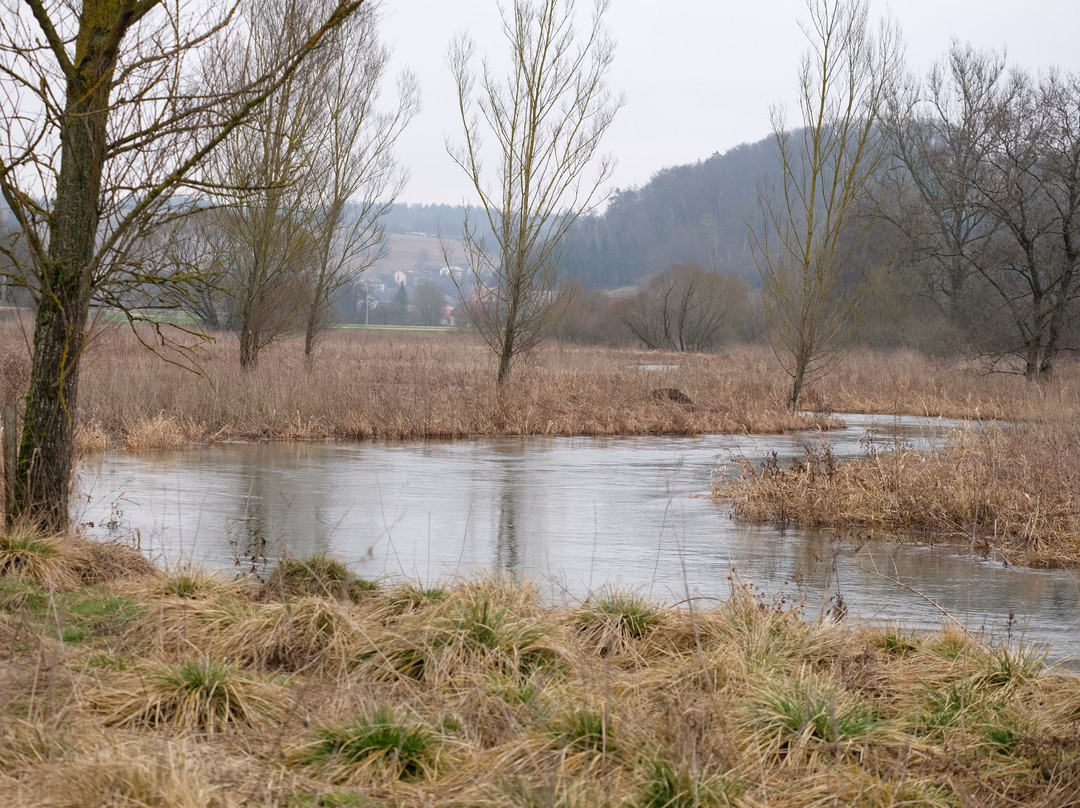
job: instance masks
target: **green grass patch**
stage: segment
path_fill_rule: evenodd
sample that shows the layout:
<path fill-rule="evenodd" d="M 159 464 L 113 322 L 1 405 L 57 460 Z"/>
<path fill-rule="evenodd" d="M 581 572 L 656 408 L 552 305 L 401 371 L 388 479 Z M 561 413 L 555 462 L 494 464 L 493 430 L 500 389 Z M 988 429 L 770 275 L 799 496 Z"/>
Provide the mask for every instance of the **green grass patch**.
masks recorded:
<path fill-rule="evenodd" d="M 146 605 L 137 599 L 118 595 L 93 587 L 68 595 L 57 597 L 57 623 L 61 637 L 66 642 L 82 643 L 115 638 L 146 613 Z"/>
<path fill-rule="evenodd" d="M 772 690 L 753 704 L 756 728 L 767 746 L 776 750 L 787 751 L 813 744 L 829 744 L 836 745 L 865 740 L 875 727 L 876 722 L 873 713 L 859 696 L 846 692 L 832 684 L 802 681 Z"/>
<path fill-rule="evenodd" d="M 709 778 L 701 776 L 685 764 L 677 766 L 666 760 L 657 759 L 652 762 L 649 778 L 638 796 L 627 808 L 706 808 L 735 805 L 738 798 L 744 791 L 737 783 L 718 777 Z"/>
<path fill-rule="evenodd" d="M 170 726 L 213 733 L 221 731 L 232 725 L 265 725 L 271 715 L 283 706 L 284 701 L 278 688 L 242 672 L 234 665 L 221 659 L 207 657 L 199 660 L 156 666 L 142 673 L 129 689 L 118 690 L 102 702 L 114 704 L 107 723 L 122 725 Z"/>
<path fill-rule="evenodd" d="M 593 753 L 606 753 L 613 750 L 614 738 L 609 716 L 593 710 L 580 709 L 566 713 L 553 723 L 550 730 L 553 747 L 570 751 Z"/>
<path fill-rule="evenodd" d="M 319 731 L 317 739 L 293 755 L 292 762 L 302 767 L 313 769 L 332 782 L 343 783 L 366 771 L 393 780 L 412 780 L 434 774 L 438 765 L 440 741 L 430 729 L 415 721 L 402 717 L 389 708 L 380 708 L 369 716 L 362 716 L 349 725 L 326 727 Z"/>

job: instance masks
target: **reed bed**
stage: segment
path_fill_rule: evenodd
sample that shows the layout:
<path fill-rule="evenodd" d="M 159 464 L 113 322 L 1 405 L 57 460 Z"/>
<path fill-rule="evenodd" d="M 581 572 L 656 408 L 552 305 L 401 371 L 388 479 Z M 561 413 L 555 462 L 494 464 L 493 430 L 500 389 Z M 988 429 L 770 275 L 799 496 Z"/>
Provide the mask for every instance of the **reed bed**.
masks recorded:
<path fill-rule="evenodd" d="M 286 586 L 212 581 L 208 573 L 148 571 L 137 554 L 117 553 L 108 572 L 89 571 L 86 552 L 64 540 L 51 557 L 70 571 L 63 588 L 49 575 L 0 573 L 0 803 L 15 806 L 620 806 L 802 806 L 814 804 L 956 806 L 1073 805 L 1080 790 L 1080 680 L 1024 647 L 992 645 L 952 627 L 923 635 L 888 627 L 805 620 L 797 605 L 765 598 L 735 581 L 727 601 L 694 611 L 647 601 L 628 591 L 606 590 L 577 605 L 544 605 L 529 586 L 496 577 L 459 580 L 424 588 L 408 583 L 376 582 L 360 595 L 292 593 Z M 306 564 L 309 583 L 323 575 L 330 590 L 342 581 L 323 558 Z"/>
<path fill-rule="evenodd" d="M 1080 428 L 1071 412 L 1046 412 L 1041 422 L 1021 422 L 1004 427 L 991 424 L 955 431 L 939 449 L 918 452 L 898 441 L 886 446 L 870 444 L 863 458 L 838 464 L 831 455 L 827 438 L 806 444 L 804 457 L 784 468 L 773 459 L 740 459 L 741 476 L 715 485 L 714 496 L 733 499 L 736 515 L 751 520 L 790 523 L 806 527 L 830 527 L 872 538 L 876 530 L 887 535 L 965 542 L 980 555 L 1033 566 L 1074 566 L 1080 562 Z"/>
<path fill-rule="evenodd" d="M 509 386 L 499 393 L 495 387 L 492 353 L 475 337 L 457 332 L 430 333 L 341 330 L 329 333 L 310 364 L 304 361 L 298 340 L 286 341 L 264 350 L 259 367 L 246 373 L 239 368 L 235 337 L 224 335 L 194 351 L 187 360 L 196 373 L 152 355 L 125 327 L 98 325 L 87 348 L 82 367 L 76 420 L 81 451 L 98 451 L 112 446 L 131 451 L 176 447 L 195 442 L 239 440 L 412 439 L 502 435 L 683 435 L 723 432 L 772 433 L 831 425 L 825 418 L 786 412 L 786 382 L 767 347 L 733 346 L 712 354 L 681 354 L 551 343 L 518 369 Z M 1036 396 L 1021 382 L 1002 376 L 989 378 L 960 363 L 931 360 L 915 354 L 855 352 L 828 378 L 808 390 L 805 406 L 820 413 L 862 411 L 1011 419 L 1037 410 L 1046 390 Z M 26 336 L 16 323 L 0 326 L 0 342 L 5 346 L 4 389 L 16 397 L 27 379 Z M 1062 374 L 1061 395 L 1076 394 L 1075 374 Z"/>
<path fill-rule="evenodd" d="M 503 391 L 496 391 L 491 352 L 473 336 L 456 332 L 424 333 L 337 331 L 327 336 L 311 363 L 304 362 L 299 343 L 290 341 L 265 349 L 256 370 L 240 371 L 233 338 L 226 335 L 192 355 L 198 373 L 162 361 L 142 347 L 128 332 L 114 328 L 96 334 L 83 363 L 77 419 L 80 449 L 91 452 L 112 446 L 131 451 L 175 447 L 194 442 L 283 440 L 447 439 L 496 435 L 587 435 L 698 434 L 710 432 L 775 432 L 830 425 L 825 418 L 785 412 L 782 384 L 767 371 L 767 355 L 759 348 L 742 348 L 729 356 L 665 354 L 553 345 L 519 367 L 513 380 Z"/>

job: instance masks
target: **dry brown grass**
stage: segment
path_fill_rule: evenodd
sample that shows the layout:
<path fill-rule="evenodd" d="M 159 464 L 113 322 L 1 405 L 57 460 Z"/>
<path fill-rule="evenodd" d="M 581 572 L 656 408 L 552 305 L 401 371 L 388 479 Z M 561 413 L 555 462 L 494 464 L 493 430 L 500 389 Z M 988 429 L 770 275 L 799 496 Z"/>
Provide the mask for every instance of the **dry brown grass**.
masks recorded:
<path fill-rule="evenodd" d="M 0 529 L 0 577 L 28 581 L 54 589 L 69 589 L 84 584 L 96 584 L 134 578 L 153 577 L 158 573 L 151 563 L 140 553 L 128 547 L 108 542 L 89 541 L 78 536 L 54 536 L 42 534 L 35 529 L 17 525 L 9 530 Z"/>
<path fill-rule="evenodd" d="M 956 431 L 938 451 L 918 452 L 899 444 L 844 464 L 833 462 L 826 438 L 818 447 L 808 446 L 806 457 L 789 467 L 744 461 L 742 478 L 716 486 L 715 495 L 734 499 L 736 512 L 743 518 L 785 522 L 806 526 L 926 534 L 969 542 L 976 552 L 1034 566 L 1076 565 L 1080 560 L 1080 427 L 1069 413 L 1059 412 L 1056 418 L 1048 412 L 1043 421 Z"/>
<path fill-rule="evenodd" d="M 894 628 L 804 621 L 797 610 L 739 585 L 727 602 L 692 612 L 642 600 L 626 591 L 600 592 L 586 604 L 555 608 L 541 603 L 533 590 L 500 578 L 465 581 L 429 588 L 383 586 L 359 600 L 304 596 L 268 601 L 255 591 L 200 583 L 198 596 L 180 597 L 158 578 L 123 585 L 145 615 L 134 630 L 103 621 L 97 632 L 60 644 L 48 640 L 52 613 L 34 611 L 33 600 L 0 599 L 1 615 L 22 625 L 20 637 L 0 658 L 0 803 L 7 805 L 417 806 L 799 806 L 816 804 L 957 806 L 1070 805 L 1080 787 L 1080 681 L 1021 649 L 993 646 L 953 629 L 917 635 Z M 91 590 L 71 594 L 82 602 L 100 596 Z"/>
<path fill-rule="evenodd" d="M 193 354 L 201 376 L 165 361 L 146 350 L 124 326 L 98 325 L 88 346 L 80 380 L 77 440 L 83 452 L 119 445 L 130 451 L 176 447 L 192 441 L 453 438 L 480 435 L 540 435 L 693 434 L 716 432 L 776 433 L 815 425 L 806 417 L 785 412 L 786 381 L 767 347 L 733 346 L 712 354 L 684 354 L 550 344 L 517 370 L 513 382 L 500 394 L 495 391 L 493 356 L 478 339 L 462 333 L 341 330 L 328 334 L 310 365 L 304 362 L 300 344 L 293 339 L 265 350 L 259 368 L 246 373 L 239 369 L 235 337 L 222 335 Z M 818 412 L 868 412 L 1016 420 L 1035 418 L 1048 406 L 1076 401 L 1080 393 L 1080 372 L 1063 360 L 1055 381 L 1036 388 L 1017 377 L 982 374 L 974 363 L 931 359 L 913 352 L 851 351 L 832 374 L 808 389 L 803 405 Z M 26 339 L 16 323 L 0 325 L 0 340 L 9 355 L 2 371 L 5 388 L 21 388 L 27 381 Z M 687 396 L 689 405 L 655 392 L 670 389 Z M 641 366 L 678 367 L 644 371 Z"/>
<path fill-rule="evenodd" d="M 234 337 L 225 335 L 196 354 L 201 376 L 164 362 L 146 350 L 125 329 L 99 327 L 87 350 L 81 373 L 77 430 L 80 449 L 88 452 L 112 444 L 132 451 L 174 447 L 190 441 L 455 438 L 478 435 L 578 435 L 697 434 L 709 432 L 779 432 L 815 425 L 813 418 L 789 415 L 784 408 L 784 386 L 765 349 L 749 346 L 714 355 L 678 354 L 551 345 L 521 367 L 507 390 L 496 394 L 491 353 L 480 341 L 465 334 L 341 330 L 328 335 L 310 366 L 304 362 L 300 345 L 292 340 L 266 350 L 256 371 L 240 371 Z M 14 351 L 23 350 L 21 336 L 10 323 L 0 331 L 0 340 Z M 653 396 L 653 390 L 675 388 L 690 398 L 690 405 Z M 674 370 L 641 370 L 641 365 L 678 365 Z"/>
<path fill-rule="evenodd" d="M 876 351 L 861 349 L 847 353 L 834 372 L 812 386 L 802 404 L 817 411 L 880 414 L 902 414 L 982 420 L 1025 420 L 1039 417 L 1048 409 L 1056 409 L 1080 399 L 1080 365 L 1067 357 L 1059 360 L 1054 380 L 1035 385 L 1028 383 L 1022 376 L 999 373 L 987 374 L 979 363 L 958 359 L 928 357 L 912 351 Z"/>

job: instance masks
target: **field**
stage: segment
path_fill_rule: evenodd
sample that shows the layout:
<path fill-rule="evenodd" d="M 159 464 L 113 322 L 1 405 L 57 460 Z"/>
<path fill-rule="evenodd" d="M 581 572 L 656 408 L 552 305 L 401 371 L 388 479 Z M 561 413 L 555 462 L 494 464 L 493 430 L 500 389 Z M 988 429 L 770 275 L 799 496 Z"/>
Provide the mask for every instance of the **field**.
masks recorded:
<path fill-rule="evenodd" d="M 389 278 L 397 271 L 407 272 L 417 269 L 428 270 L 437 269 L 444 265 L 441 242 L 438 234 L 411 234 L 387 233 L 388 254 L 373 265 L 369 272 L 372 277 Z M 453 261 L 463 262 L 461 248 L 456 239 L 445 239 L 446 244 L 454 250 L 451 256 Z"/>
<path fill-rule="evenodd" d="M 918 636 L 899 627 L 869 627 L 801 617 L 797 604 L 767 599 L 736 580 L 728 601 L 664 606 L 612 589 L 559 609 L 544 605 L 526 584 L 479 578 L 426 588 L 364 581 L 326 558 L 287 561 L 263 584 L 227 581 L 191 569 L 156 572 L 134 551 L 79 541 L 6 536 L 0 546 L 0 804 L 16 806 L 521 806 L 688 808 L 692 806 L 1069 806 L 1080 792 L 1080 680 L 1019 647 L 990 646 L 954 628 Z"/>
<path fill-rule="evenodd" d="M 495 391 L 493 357 L 476 337 L 452 331 L 412 332 L 343 329 L 329 333 L 309 365 L 295 340 L 272 346 L 263 353 L 260 367 L 248 374 L 239 370 L 235 340 L 225 335 L 187 355 L 166 354 L 169 363 L 149 352 L 121 325 L 104 325 L 95 330 L 86 351 L 75 418 L 83 448 L 118 446 L 133 450 L 195 441 L 401 438 L 450 438 L 500 434 L 531 435 L 696 434 L 714 432 L 766 433 L 827 426 L 829 412 L 901 413 L 969 418 L 1024 420 L 1040 417 L 1048 406 L 1066 406 L 1076 401 L 1079 381 L 1075 367 L 1064 368 L 1053 386 L 1032 387 L 1017 377 L 983 375 L 961 363 L 928 359 L 913 353 L 877 354 L 865 351 L 852 352 L 835 373 L 807 392 L 804 404 L 821 416 L 791 415 L 785 409 L 785 381 L 767 347 L 734 346 L 713 354 L 681 354 L 551 343 L 517 371 L 507 389 Z M 10 322 L 0 328 L 0 342 L 7 358 L 0 374 L 5 396 L 20 397 L 29 370 L 25 334 Z"/>

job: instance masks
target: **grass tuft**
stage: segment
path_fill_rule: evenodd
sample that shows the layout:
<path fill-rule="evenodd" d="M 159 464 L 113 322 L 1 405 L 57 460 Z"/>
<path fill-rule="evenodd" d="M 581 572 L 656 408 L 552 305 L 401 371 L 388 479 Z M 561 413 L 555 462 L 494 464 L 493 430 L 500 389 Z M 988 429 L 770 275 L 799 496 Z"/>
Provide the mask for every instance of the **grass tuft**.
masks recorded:
<path fill-rule="evenodd" d="M 296 765 L 311 769 L 333 783 L 343 783 L 369 772 L 379 777 L 394 780 L 411 780 L 432 776 L 437 770 L 440 748 L 439 741 L 431 730 L 416 722 L 400 716 L 389 708 L 380 708 L 369 716 L 362 716 L 349 725 L 325 727 L 319 731 L 317 739 L 297 751 L 290 760 Z"/>
<path fill-rule="evenodd" d="M 632 808 L 705 808 L 735 805 L 743 790 L 736 785 L 721 778 L 707 778 L 701 776 L 685 765 L 677 766 L 666 760 L 657 759 L 652 762 L 648 780 L 632 804 Z"/>
<path fill-rule="evenodd" d="M 803 680 L 769 689 L 751 705 L 754 715 L 753 722 L 765 748 L 782 753 L 788 753 L 822 744 L 829 745 L 838 750 L 844 745 L 864 743 L 876 724 L 873 714 L 860 697 L 829 684 L 824 684 L 811 680 Z"/>
<path fill-rule="evenodd" d="M 62 540 L 55 537 L 46 537 L 34 530 L 16 530 L 0 533 L 0 576 L 32 581 L 51 586 L 70 586 L 73 582 L 73 576 L 64 563 L 61 547 Z"/>
<path fill-rule="evenodd" d="M 633 647 L 634 642 L 644 638 L 661 624 L 662 614 L 656 605 L 631 592 L 609 589 L 590 601 L 577 612 L 575 621 L 586 643 L 593 646 L 601 656 L 624 653 Z"/>
<path fill-rule="evenodd" d="M 342 562 L 324 555 L 318 555 L 301 559 L 284 558 L 265 581 L 263 591 L 267 597 L 281 599 L 311 596 L 332 598 L 345 601 L 358 601 L 379 588 L 376 582 L 360 578 L 350 571 Z"/>
<path fill-rule="evenodd" d="M 110 709 L 107 723 L 119 725 L 148 725 L 200 730 L 211 733 L 220 732 L 233 725 L 267 725 L 272 714 L 283 706 L 284 701 L 278 688 L 242 673 L 232 664 L 218 659 L 205 658 L 198 660 L 152 667 L 127 691 L 119 690 L 104 702 L 119 702 Z"/>
<path fill-rule="evenodd" d="M 553 745 L 557 748 L 572 752 L 579 752 L 605 754 L 613 751 L 615 739 L 608 715 L 590 709 L 576 709 L 568 712 L 555 721 L 550 729 Z"/>

